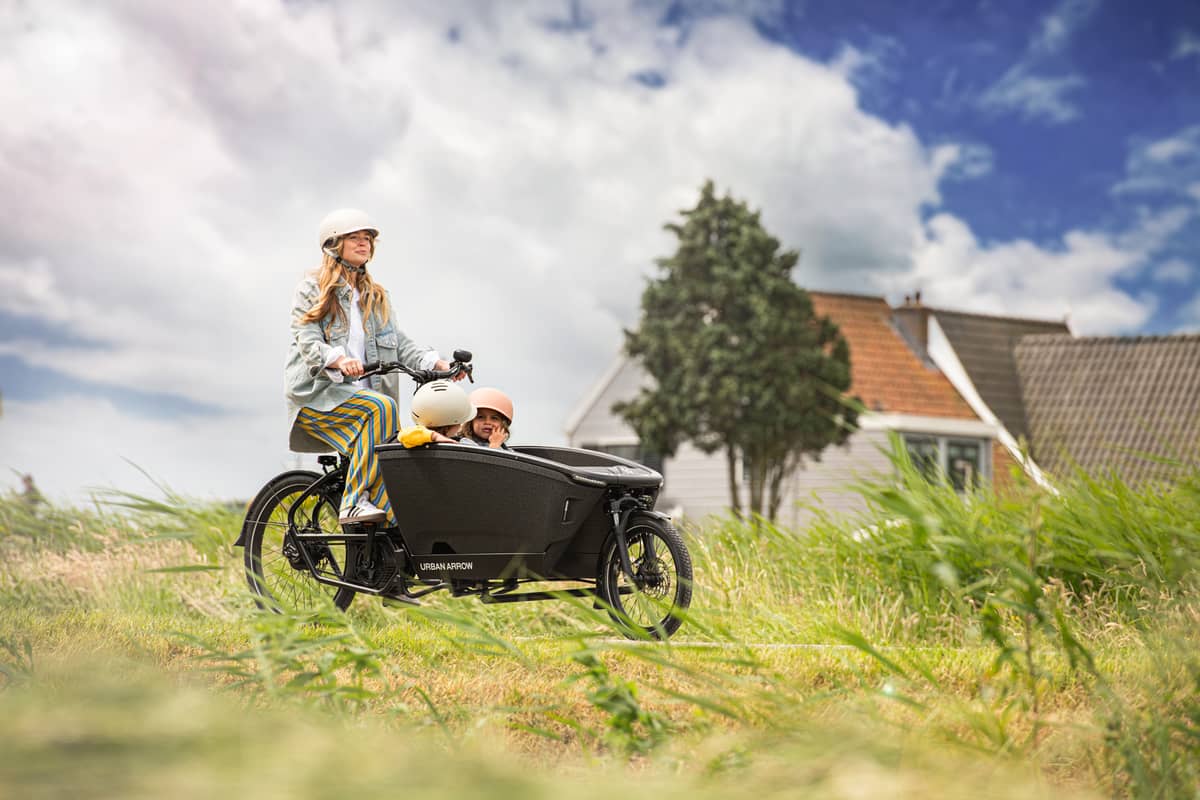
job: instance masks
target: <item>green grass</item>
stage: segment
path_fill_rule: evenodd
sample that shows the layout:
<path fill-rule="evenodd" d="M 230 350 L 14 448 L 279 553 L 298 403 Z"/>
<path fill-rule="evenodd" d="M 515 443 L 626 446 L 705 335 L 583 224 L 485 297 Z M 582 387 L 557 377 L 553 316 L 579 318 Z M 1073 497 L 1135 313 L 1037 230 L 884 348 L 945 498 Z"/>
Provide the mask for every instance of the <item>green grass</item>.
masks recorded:
<path fill-rule="evenodd" d="M 694 607 L 682 630 L 666 645 L 624 641 L 590 604 L 570 601 L 492 606 L 435 595 L 418 610 L 395 610 L 359 597 L 346 615 L 331 610 L 315 620 L 258 613 L 248 596 L 235 547 L 241 512 L 169 495 L 160 500 L 112 493 L 90 509 L 28 507 L 17 497 L 0 498 L 0 738 L 0 797 L 199 797 L 240 790 L 262 797 L 390 796 L 406 790 L 426 794 L 705 797 L 734 793 L 770 796 L 1197 797 L 1200 785 L 1200 481 L 1136 491 L 1117 482 L 1078 474 L 1052 494 L 1020 480 L 1000 497 L 983 488 L 966 496 L 923 482 L 901 454 L 896 484 L 861 486 L 871 511 L 854 521 L 820 518 L 803 532 L 732 520 L 685 532 L 697 568 Z"/>

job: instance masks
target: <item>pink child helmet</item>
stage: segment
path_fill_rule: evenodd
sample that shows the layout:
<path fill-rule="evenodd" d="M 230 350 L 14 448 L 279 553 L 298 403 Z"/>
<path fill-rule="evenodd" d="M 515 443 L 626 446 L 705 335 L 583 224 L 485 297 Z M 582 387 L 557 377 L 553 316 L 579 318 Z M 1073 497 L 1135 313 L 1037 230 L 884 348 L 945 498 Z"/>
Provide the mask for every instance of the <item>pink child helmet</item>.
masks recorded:
<path fill-rule="evenodd" d="M 504 416 L 510 426 L 514 418 L 513 401 L 503 392 L 493 387 L 481 387 L 473 391 L 469 397 L 471 404 L 478 409 L 488 408 L 497 412 Z"/>

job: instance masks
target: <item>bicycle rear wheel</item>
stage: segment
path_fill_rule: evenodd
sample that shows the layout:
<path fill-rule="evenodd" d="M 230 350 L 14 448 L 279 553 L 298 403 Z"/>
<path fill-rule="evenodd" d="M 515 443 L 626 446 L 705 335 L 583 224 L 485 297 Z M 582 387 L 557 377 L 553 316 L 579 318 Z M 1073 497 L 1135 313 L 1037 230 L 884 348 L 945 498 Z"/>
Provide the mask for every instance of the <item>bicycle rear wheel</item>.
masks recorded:
<path fill-rule="evenodd" d="M 289 510 L 321 476 L 316 472 L 296 471 L 278 476 L 265 486 L 251 504 L 247 514 L 244 553 L 247 580 L 259 606 L 277 612 L 292 611 L 305 612 L 317 610 L 331 603 L 342 611 L 349 606 L 356 594 L 351 590 L 320 583 L 310 570 L 304 557 L 306 552 L 319 574 L 336 579 L 344 579 L 348 558 L 346 542 L 300 542 L 289 527 Z M 332 492 L 307 496 L 293 516 L 298 530 L 304 533 L 340 534 L 338 515 L 341 497 Z"/>

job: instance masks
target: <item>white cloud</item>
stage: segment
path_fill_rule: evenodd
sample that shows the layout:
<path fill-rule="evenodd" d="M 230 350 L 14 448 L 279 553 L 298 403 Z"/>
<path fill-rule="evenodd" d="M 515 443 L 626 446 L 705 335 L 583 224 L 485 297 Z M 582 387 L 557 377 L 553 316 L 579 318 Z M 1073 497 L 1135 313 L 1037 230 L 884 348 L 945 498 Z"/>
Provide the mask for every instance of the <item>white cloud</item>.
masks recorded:
<path fill-rule="evenodd" d="M 1192 125 L 1160 139 L 1137 141 L 1131 149 L 1126 166 L 1126 178 L 1113 188 L 1115 194 L 1157 193 L 1187 197 L 1200 201 L 1200 125 Z"/>
<path fill-rule="evenodd" d="M 1063 0 L 1054 11 L 1050 12 L 1040 20 L 1039 28 L 1029 46 L 1030 53 L 1038 55 L 1046 55 L 1060 52 L 1067 46 L 1074 35 L 1090 18 L 1099 8 L 1099 0 Z"/>
<path fill-rule="evenodd" d="M 951 180 L 970 180 L 980 178 L 992 172 L 994 165 L 994 155 L 991 148 L 983 144 L 970 142 L 951 142 L 934 147 L 931 152 L 933 169 L 939 177 Z"/>
<path fill-rule="evenodd" d="M 879 284 L 885 292 L 895 295 L 920 289 L 930 305 L 986 313 L 1060 319 L 1067 313 L 1072 330 L 1079 335 L 1136 331 L 1156 311 L 1153 297 L 1134 298 L 1114 286 L 1114 279 L 1134 275 L 1193 216 L 1189 210 L 1176 208 L 1141 218 L 1133 228 L 1119 235 L 1074 230 L 1065 235 L 1058 247 L 1048 248 L 1023 240 L 994 244 L 981 244 L 967 223 L 945 212 L 931 218 L 914 244 L 912 270 L 904 274 L 880 277 Z"/>
<path fill-rule="evenodd" d="M 673 244 L 660 227 L 693 201 L 705 177 L 764 210 L 765 223 L 787 244 L 803 248 L 802 279 L 816 285 L 860 285 L 870 270 L 903 268 L 922 207 L 938 203 L 939 166 L 913 132 L 862 112 L 853 86 L 837 71 L 762 40 L 748 22 L 710 7 L 683 32 L 655 25 L 663 8 L 641 3 L 590 10 L 577 28 L 549 34 L 544 21 L 563 14 L 561 4 L 531 5 L 523 15 L 471 3 L 428 6 L 295 4 L 209 7 L 132 3 L 111 7 L 79 3 L 23 5 L 24 20 L 1 33 L 0 91 L 23 110 L 0 133 L 0 228 L 7 245 L 0 263 L 0 308 L 70 326 L 78 338 L 106 343 L 99 349 L 33 337 L 5 342 L 3 350 L 76 377 L 225 405 L 231 413 L 172 434 L 164 423 L 119 422 L 119 410 L 72 406 L 78 424 L 119 433 L 129 448 L 98 442 L 77 459 L 79 474 L 123 451 L 158 473 L 157 454 L 176 453 L 181 487 L 221 470 L 222 455 L 251 464 L 286 459 L 285 438 L 262 421 L 282 425 L 281 371 L 291 288 L 315 259 L 315 224 L 329 208 L 352 204 L 372 211 L 384 229 L 373 270 L 392 291 L 402 327 L 419 342 L 475 350 L 479 381 L 504 387 L 519 399 L 518 441 L 557 441 L 566 415 L 620 346 L 620 327 L 634 321 L 644 277 Z M 38 457 L 33 442 L 55 430 L 35 409 L 11 404 L 0 424 L 4 452 Z M 629 77 L 647 69 L 664 76 L 664 87 L 652 91 Z M 40 476 L 55 471 L 44 454 L 30 467 Z M 203 428 L 206 446 L 191 448 L 191 432 Z"/>
<path fill-rule="evenodd" d="M 1195 142 L 1197 128 L 1193 128 L 1182 135 L 1154 142 L 1145 147 L 1144 155 L 1148 161 L 1161 164 L 1194 153 L 1196 149 Z"/>
<path fill-rule="evenodd" d="M 1189 30 L 1183 30 L 1178 32 L 1175 43 L 1170 56 L 1172 60 L 1177 60 L 1192 57 L 1200 57 L 1200 36 Z"/>
<path fill-rule="evenodd" d="M 78 394 L 36 404 L 5 400 L 0 426 L 0 470 L 12 477 L 12 471 L 32 473 L 40 489 L 54 500 L 81 501 L 92 488 L 114 488 L 141 493 L 158 494 L 154 486 L 139 470 L 143 470 L 155 481 L 194 497 L 218 499 L 248 499 L 268 478 L 298 462 L 276 446 L 278 439 L 286 435 L 281 418 L 268 412 L 257 416 L 193 419 L 184 424 L 152 419 L 134 419 L 105 400 Z"/>
<path fill-rule="evenodd" d="M 38 308 L 40 314 L 55 321 L 60 321 L 69 317 L 61 297 L 55 290 L 55 277 L 46 259 L 36 257 L 21 263 L 0 265 L 0 308 L 17 312 L 33 308 Z"/>
<path fill-rule="evenodd" d="M 979 108 L 994 113 L 1017 113 L 1027 120 L 1042 120 L 1055 124 L 1062 124 L 1079 118 L 1081 112 L 1068 96 L 1086 86 L 1085 78 L 1072 72 L 1050 76 L 1045 73 L 1051 69 L 1051 63 L 1065 51 L 1073 38 L 1099 7 L 1099 0 L 1063 0 L 1054 10 L 1041 18 L 1037 29 L 1020 60 L 1006 71 L 997 82 L 984 91 L 978 99 Z"/>
<path fill-rule="evenodd" d="M 1045 77 L 1032 74 L 1019 64 L 1007 72 L 1001 79 L 982 94 L 979 101 L 981 108 L 995 112 L 1019 112 L 1026 120 L 1042 119 L 1054 123 L 1064 123 L 1078 118 L 1080 113 L 1077 107 L 1067 98 L 1068 94 L 1085 86 L 1087 82 L 1077 74 L 1058 77 Z"/>
<path fill-rule="evenodd" d="M 1191 264 L 1179 258 L 1172 258 L 1160 264 L 1153 269 L 1152 276 L 1156 282 L 1167 284 L 1188 284 L 1196 273 Z"/>
<path fill-rule="evenodd" d="M 865 47 L 857 47 L 844 42 L 828 64 L 834 71 L 856 86 L 865 87 L 877 82 L 894 79 L 895 71 L 892 65 L 896 56 L 903 52 L 903 46 L 894 38 L 875 34 Z"/>

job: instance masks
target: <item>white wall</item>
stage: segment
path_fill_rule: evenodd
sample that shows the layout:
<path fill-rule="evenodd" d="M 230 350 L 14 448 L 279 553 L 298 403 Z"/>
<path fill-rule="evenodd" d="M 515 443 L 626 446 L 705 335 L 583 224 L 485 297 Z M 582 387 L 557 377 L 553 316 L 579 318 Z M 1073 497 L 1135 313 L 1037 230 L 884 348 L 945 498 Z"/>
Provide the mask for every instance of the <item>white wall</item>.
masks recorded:
<path fill-rule="evenodd" d="M 894 430 L 995 439 L 996 425 L 977 420 L 962 420 L 894 414 L 865 414 L 860 421 L 861 428 L 843 447 L 831 446 L 824 451 L 820 462 L 806 462 L 786 484 L 777 523 L 786 528 L 800 529 L 813 518 L 812 505 L 834 516 L 857 514 L 866 507 L 852 487 L 858 481 L 886 479 L 894 471 L 886 455 L 889 430 Z M 657 507 L 670 514 L 681 510 L 686 521 L 699 524 L 708 516 L 725 516 L 730 500 L 724 451 L 707 455 L 687 443 L 663 465 L 665 484 Z M 594 395 L 583 402 L 568 431 L 569 446 L 635 444 L 639 441 L 633 430 L 610 411 L 614 402 L 634 398 L 646 377 L 632 361 L 622 359 L 613 363 L 608 375 L 597 384 Z M 743 505 L 748 501 L 748 484 L 743 483 Z"/>
<path fill-rule="evenodd" d="M 862 481 L 875 481 L 887 479 L 894 470 L 886 454 L 888 446 L 887 431 L 861 430 L 850 437 L 844 446 L 831 446 L 823 450 L 820 462 L 806 462 L 794 474 L 786 487 L 777 522 L 784 527 L 800 528 L 807 524 L 815 512 L 806 506 L 814 506 L 826 513 L 836 516 L 854 515 L 865 509 L 861 496 L 853 491 L 853 484 Z"/>
<path fill-rule="evenodd" d="M 815 506 L 832 515 L 851 515 L 864 509 L 863 501 L 851 488 L 856 481 L 885 478 L 893 471 L 886 454 L 887 435 L 886 431 L 858 431 L 843 447 L 831 446 L 824 451 L 820 462 L 807 462 L 786 482 L 778 522 L 782 527 L 801 528 L 810 520 L 814 511 L 801 505 Z M 708 456 L 690 445 L 684 445 L 674 457 L 664 463 L 665 485 L 658 504 L 662 510 L 669 511 L 676 506 L 681 507 L 687 520 L 698 524 L 709 515 L 724 516 L 730 506 L 725 456 L 722 450 Z M 748 483 L 740 483 L 743 506 L 748 502 Z"/>

